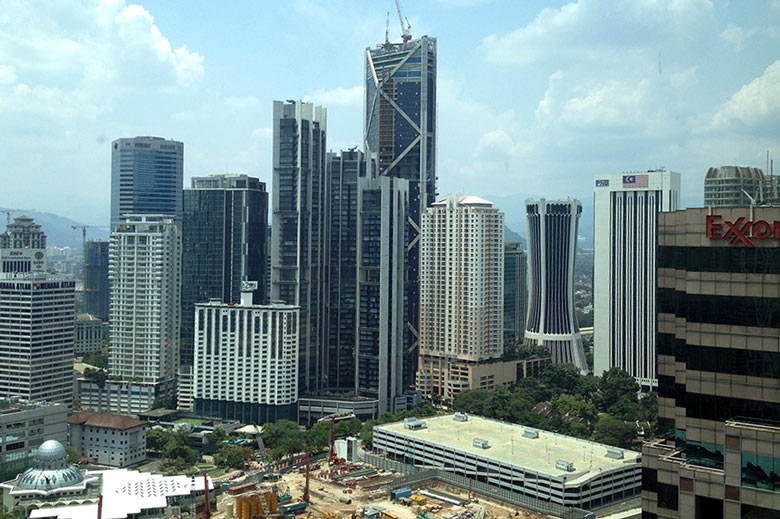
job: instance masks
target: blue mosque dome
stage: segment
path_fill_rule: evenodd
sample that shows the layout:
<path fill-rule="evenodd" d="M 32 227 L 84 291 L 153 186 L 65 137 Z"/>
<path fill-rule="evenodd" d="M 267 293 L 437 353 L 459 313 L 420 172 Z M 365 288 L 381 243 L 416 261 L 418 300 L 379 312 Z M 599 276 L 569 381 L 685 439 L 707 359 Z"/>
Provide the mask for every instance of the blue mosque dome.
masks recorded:
<path fill-rule="evenodd" d="M 81 471 L 68 463 L 66 449 L 61 443 L 55 440 L 48 440 L 39 446 L 33 466 L 20 475 L 16 483 L 19 488 L 30 490 L 41 490 L 46 491 L 76 485 L 82 482 L 84 477 Z"/>

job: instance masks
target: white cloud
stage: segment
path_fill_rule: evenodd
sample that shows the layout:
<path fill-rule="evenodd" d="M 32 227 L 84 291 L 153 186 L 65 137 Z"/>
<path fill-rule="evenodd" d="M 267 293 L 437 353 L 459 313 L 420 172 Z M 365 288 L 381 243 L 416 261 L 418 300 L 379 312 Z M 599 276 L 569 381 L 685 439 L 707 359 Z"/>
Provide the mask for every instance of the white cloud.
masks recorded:
<path fill-rule="evenodd" d="M 332 89 L 317 90 L 310 95 L 304 96 L 303 101 L 307 102 L 311 102 L 322 105 L 326 107 L 335 106 L 361 106 L 364 94 L 364 88 L 360 85 L 348 88 L 339 87 Z"/>
<path fill-rule="evenodd" d="M 720 33 L 720 40 L 725 43 L 733 47 L 737 52 L 741 52 L 744 47 L 745 41 L 749 35 L 749 33 L 740 27 L 733 24 L 728 24 L 726 28 Z"/>
<path fill-rule="evenodd" d="M 729 99 L 723 103 L 713 118 L 712 129 L 719 130 L 736 127 L 747 131 L 756 130 L 764 132 L 769 131 L 776 136 L 780 133 L 780 127 L 777 123 L 780 118 L 780 66 L 780 60 L 777 60 L 766 68 L 763 74 L 742 87 Z"/>
<path fill-rule="evenodd" d="M 5 84 L 15 84 L 17 80 L 17 76 L 14 67 L 9 65 L 0 65 L 0 85 Z"/>
<path fill-rule="evenodd" d="M 251 136 L 252 140 L 267 140 L 272 138 L 273 133 L 271 128 L 264 127 L 262 128 L 258 128 L 252 131 Z"/>

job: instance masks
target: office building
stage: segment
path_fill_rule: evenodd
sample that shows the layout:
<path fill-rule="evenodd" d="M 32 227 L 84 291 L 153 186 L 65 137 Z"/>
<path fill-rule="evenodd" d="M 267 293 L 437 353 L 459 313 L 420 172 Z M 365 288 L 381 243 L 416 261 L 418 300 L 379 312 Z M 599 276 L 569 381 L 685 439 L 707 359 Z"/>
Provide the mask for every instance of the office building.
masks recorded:
<path fill-rule="evenodd" d="M 327 265 L 328 309 L 326 373 L 327 378 L 325 386 L 329 391 L 350 392 L 355 390 L 355 356 L 357 321 L 356 307 L 357 285 L 358 186 L 359 178 L 366 177 L 366 162 L 362 152 L 353 149 L 343 151 L 338 155 L 328 153 L 327 186 L 327 218 L 328 258 Z"/>
<path fill-rule="evenodd" d="M 182 249 L 187 252 L 182 257 L 181 324 L 181 364 L 191 366 L 193 362 L 194 305 L 217 297 L 225 303 L 236 303 L 240 301 L 241 282 L 248 280 L 264 280 L 266 275 L 266 237 L 268 213 L 268 195 L 265 184 L 256 178 L 245 175 L 212 175 L 193 178 L 191 188 L 183 191 Z M 263 283 L 254 294 L 254 304 L 266 303 L 266 288 Z"/>
<path fill-rule="evenodd" d="M 183 143 L 158 137 L 119 138 L 112 142 L 111 173 L 111 225 L 113 230 L 116 224 L 122 221 L 125 215 L 134 214 L 161 214 L 172 215 L 176 221 L 180 221 L 182 213 L 183 163 Z"/>
<path fill-rule="evenodd" d="M 179 366 L 179 340 L 181 268 L 181 246 L 180 225 L 169 215 L 127 215 L 110 236 L 110 252 L 111 306 L 110 312 L 109 373 L 122 381 L 113 385 L 126 387 L 118 395 L 120 401 L 110 401 L 108 408 L 91 410 L 125 413 L 135 413 L 150 409 L 155 398 L 173 398 L 175 391 L 175 375 Z M 124 400 L 123 394 L 129 398 L 142 394 L 147 397 L 141 400 Z"/>
<path fill-rule="evenodd" d="M 325 305 L 327 296 L 326 273 L 326 146 L 327 112 L 324 108 L 300 101 L 273 101 L 273 209 L 271 298 L 300 308 L 299 388 L 301 392 L 316 392 L 323 386 L 325 372 L 323 351 L 326 343 L 327 322 Z"/>
<path fill-rule="evenodd" d="M 357 292 L 356 315 L 357 323 L 355 361 L 355 388 L 358 395 L 377 399 L 380 412 L 407 409 L 409 398 L 404 395 L 408 387 L 404 382 L 405 333 L 407 324 L 405 312 L 406 295 L 407 221 L 409 206 L 409 184 L 407 180 L 388 177 L 360 178 L 358 182 L 357 257 Z"/>
<path fill-rule="evenodd" d="M 109 311 L 108 253 L 108 241 L 88 241 L 85 245 L 85 277 L 84 281 L 85 313 L 95 316 L 105 322 L 108 322 Z"/>
<path fill-rule="evenodd" d="M 759 518 L 780 516 L 780 349 L 780 208 L 755 207 L 751 208 L 721 207 L 690 209 L 659 214 L 657 320 L 659 420 L 673 427 L 675 437 L 646 442 L 643 449 L 643 518 Z"/>
<path fill-rule="evenodd" d="M 82 454 L 84 458 L 95 464 L 120 468 L 132 466 L 145 461 L 146 457 L 146 431 L 148 422 L 117 414 L 84 411 L 73 414 L 67 418 L 68 430 L 68 443 Z"/>
<path fill-rule="evenodd" d="M 216 299 L 210 302 L 196 304 L 195 335 L 194 392 L 194 409 L 198 415 L 258 424 L 273 422 L 283 419 L 297 420 L 298 383 L 299 312 L 297 307 L 278 303 L 267 305 L 253 305 L 252 294 L 258 282 L 246 282 L 241 303 L 237 305 L 223 303 Z"/>
<path fill-rule="evenodd" d="M 421 270 L 420 285 L 421 298 L 420 333 L 420 350 L 416 388 L 425 394 L 451 397 L 468 388 L 460 377 L 451 376 L 451 361 L 476 364 L 500 358 L 503 353 L 504 248 L 503 243 L 504 215 L 488 201 L 472 195 L 451 195 L 427 209 L 422 219 Z"/>
<path fill-rule="evenodd" d="M 20 217 L 7 226 L 7 231 L 0 235 L 0 322 L 0 395 L 5 397 L 16 396 L 32 402 L 38 401 L 61 402 L 71 409 L 73 404 L 73 372 L 75 304 L 74 299 L 75 282 L 56 275 L 46 274 L 46 236 L 30 217 Z"/>
<path fill-rule="evenodd" d="M 640 492 L 642 478 L 640 453 L 528 427 L 459 413 L 423 419 L 408 418 L 401 422 L 374 426 L 373 432 L 373 449 L 424 469 L 439 468 L 451 474 L 473 479 L 475 487 L 486 482 L 491 494 L 514 493 L 519 498 L 526 497 L 563 506 L 589 509 L 629 498 Z"/>
<path fill-rule="evenodd" d="M 754 203 L 763 200 L 763 189 L 765 178 L 762 170 L 758 168 L 737 166 L 709 167 L 704 182 L 704 205 L 716 207 L 722 206 L 731 207 L 748 207 Z"/>
<path fill-rule="evenodd" d="M 520 244 L 516 242 L 504 242 L 504 317 L 503 326 L 504 333 L 503 337 L 504 343 L 522 344 L 524 336 L 527 301 L 527 257 L 525 251 L 520 248 Z"/>
<path fill-rule="evenodd" d="M 3 504 L 9 508 L 22 509 L 25 517 L 33 519 L 71 519 L 94 518 L 117 519 L 162 519 L 181 515 L 182 508 L 193 506 L 193 512 L 204 508 L 205 488 L 214 489 L 213 483 L 209 477 L 191 477 L 184 475 L 166 476 L 125 469 L 99 470 L 84 470 L 68 463 L 67 451 L 60 441 L 51 438 L 41 445 L 36 455 L 34 465 L 13 479 L 0 484 L 4 498 Z M 212 511 L 216 507 L 214 500 L 210 499 Z"/>
<path fill-rule="evenodd" d="M 80 314 L 76 316 L 74 334 L 74 356 L 79 357 L 83 357 L 95 353 L 101 353 L 106 341 L 104 324 L 102 320 L 90 314 Z"/>
<path fill-rule="evenodd" d="M 679 209 L 680 189 L 680 174 L 660 170 L 654 171 L 595 175 L 594 214 L 594 373 L 598 376 L 613 367 L 618 367 L 635 377 L 644 392 L 657 387 L 656 366 L 656 261 L 658 213 Z"/>
<path fill-rule="evenodd" d="M 574 265 L 576 253 L 578 223 L 582 208 L 580 202 L 574 199 L 562 200 L 540 200 L 526 200 L 528 244 L 528 310 L 526 322 L 525 339 L 528 344 L 544 345 L 549 348 L 554 363 L 573 363 L 584 372 L 589 371 L 583 349 L 582 340 L 575 312 L 574 291 Z"/>
<path fill-rule="evenodd" d="M 39 446 L 47 439 L 56 439 L 65 443 L 67 436 L 67 427 L 66 422 L 69 411 L 67 405 L 60 403 L 49 403 L 39 402 L 33 403 L 17 398 L 0 398 L 0 436 L 3 440 L 0 444 L 0 481 L 5 481 L 15 476 L 30 467 Z"/>
<path fill-rule="evenodd" d="M 407 231 L 408 250 L 407 257 L 406 292 L 407 304 L 406 351 L 404 361 L 404 383 L 409 386 L 413 384 L 419 343 L 420 287 L 420 231 L 422 214 L 436 199 L 437 55 L 437 39 L 423 36 L 403 43 L 386 43 L 366 49 L 364 145 L 366 152 L 366 160 L 375 162 L 378 175 L 409 180 L 409 223 Z"/>

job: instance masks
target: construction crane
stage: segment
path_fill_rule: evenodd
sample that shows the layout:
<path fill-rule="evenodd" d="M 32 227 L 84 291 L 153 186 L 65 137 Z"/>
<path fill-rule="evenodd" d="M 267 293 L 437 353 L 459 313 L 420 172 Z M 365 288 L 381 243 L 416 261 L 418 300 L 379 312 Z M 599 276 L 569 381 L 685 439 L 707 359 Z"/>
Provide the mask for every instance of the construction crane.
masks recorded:
<path fill-rule="evenodd" d="M 331 415 L 330 432 L 330 441 L 329 464 L 331 467 L 338 462 L 338 458 L 336 453 L 335 444 L 335 415 Z"/>
<path fill-rule="evenodd" d="M 11 224 L 11 215 L 12 213 L 28 211 L 35 211 L 35 209 L 5 209 L 1 211 L 6 214 L 7 218 L 7 224 Z"/>
<path fill-rule="evenodd" d="M 412 37 L 411 34 L 411 26 L 408 20 L 404 14 L 403 15 L 402 9 L 400 4 L 400 0 L 395 0 L 397 10 L 402 31 L 402 39 L 404 44 L 410 41 Z M 406 22 L 406 25 L 403 23 Z"/>

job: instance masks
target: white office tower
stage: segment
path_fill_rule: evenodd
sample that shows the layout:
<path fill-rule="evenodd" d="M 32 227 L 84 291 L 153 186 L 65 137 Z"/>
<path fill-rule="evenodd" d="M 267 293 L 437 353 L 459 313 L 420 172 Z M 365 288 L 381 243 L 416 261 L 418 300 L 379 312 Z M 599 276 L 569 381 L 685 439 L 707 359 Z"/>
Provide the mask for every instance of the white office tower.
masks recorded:
<path fill-rule="evenodd" d="M 56 275 L 46 273 L 46 236 L 30 217 L 21 217 L 7 225 L 7 231 L 0 235 L 0 397 L 18 396 L 30 402 L 61 402 L 72 410 L 73 398 L 74 319 L 75 315 L 74 296 L 75 282 Z"/>
<path fill-rule="evenodd" d="M 526 200 L 528 253 L 528 310 L 525 335 L 526 343 L 543 345 L 549 348 L 554 363 L 573 363 L 585 373 L 589 370 L 585 359 L 581 336 L 575 312 L 574 291 L 574 267 L 576 255 L 578 221 L 581 214 L 581 203 L 576 199 L 552 200 Z"/>
<path fill-rule="evenodd" d="M 648 171 L 644 172 L 596 175 L 594 201 L 595 222 L 594 245 L 594 374 L 599 375 L 613 367 L 619 367 L 635 377 L 642 389 L 648 391 L 657 386 L 656 357 L 656 271 L 658 213 L 679 210 L 680 186 L 680 174 L 668 171 Z"/>
<path fill-rule="evenodd" d="M 217 299 L 195 305 L 194 404 L 197 415 L 257 424 L 275 422 L 282 419 L 297 421 L 298 383 L 299 307 L 274 302 L 270 305 L 252 305 L 252 292 L 257 286 L 256 280 L 243 283 L 240 305 L 226 304 Z"/>
<path fill-rule="evenodd" d="M 181 238 L 179 224 L 169 215 L 126 215 L 111 235 L 109 248 L 110 314 L 111 337 L 109 347 L 109 373 L 138 386 L 111 397 L 107 410 L 111 412 L 139 412 L 150 408 L 155 398 L 173 398 L 175 390 L 175 375 L 179 365 L 179 346 L 181 263 Z"/>
<path fill-rule="evenodd" d="M 451 195 L 427 209 L 422 218 L 421 271 L 420 352 L 417 377 L 418 389 L 427 394 L 453 396 L 462 390 L 469 389 L 467 380 L 456 377 L 450 372 L 454 361 L 474 363 L 501 357 L 503 353 L 503 319 L 504 215 L 488 201 L 476 196 Z"/>

